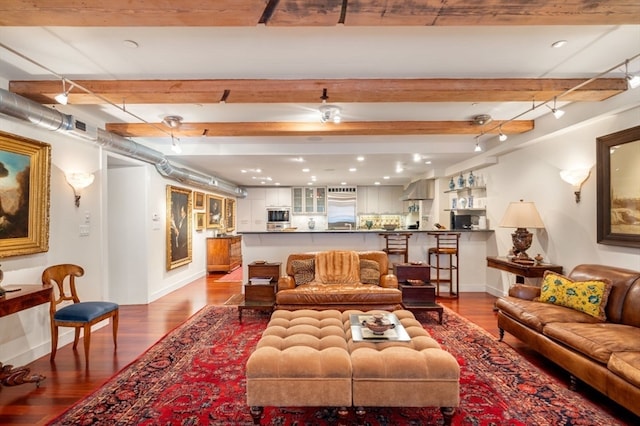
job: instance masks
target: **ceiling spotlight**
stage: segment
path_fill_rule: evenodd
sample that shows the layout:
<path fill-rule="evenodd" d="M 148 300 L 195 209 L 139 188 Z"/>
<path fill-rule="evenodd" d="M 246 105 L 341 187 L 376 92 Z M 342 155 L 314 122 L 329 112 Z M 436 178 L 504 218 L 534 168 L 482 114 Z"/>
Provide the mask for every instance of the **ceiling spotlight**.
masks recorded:
<path fill-rule="evenodd" d="M 483 125 L 488 123 L 493 120 L 492 119 L 491 115 L 487 114 L 481 114 L 473 117 L 473 124 L 478 125 Z"/>
<path fill-rule="evenodd" d="M 476 143 L 474 148 L 474 152 L 482 152 L 482 149 L 479 142 L 480 142 L 479 138 L 481 137 L 477 136 L 476 139 Z"/>
<path fill-rule="evenodd" d="M 182 123 L 183 117 L 176 115 L 168 115 L 163 118 L 162 123 L 163 124 L 168 127 L 172 129 L 176 129 L 180 127 Z"/>
<path fill-rule="evenodd" d="M 59 104 L 63 105 L 67 105 L 68 101 L 68 95 L 73 88 L 74 86 L 72 83 L 68 90 L 67 91 L 65 85 L 66 87 L 65 79 L 62 79 L 62 85 L 63 91 L 55 96 L 54 98 Z"/>
<path fill-rule="evenodd" d="M 551 47 L 554 48 L 560 48 L 564 46 L 568 43 L 567 40 L 559 40 L 551 44 Z"/>
<path fill-rule="evenodd" d="M 323 88 L 323 93 L 321 97 L 322 101 L 322 105 L 318 108 L 321 115 L 320 119 L 322 123 L 331 122 L 337 124 L 341 122 L 341 108 L 334 105 L 330 105 L 326 103 L 328 98 L 327 92 L 327 88 Z"/>
<path fill-rule="evenodd" d="M 508 138 L 508 136 L 507 135 L 503 133 L 501 126 L 500 125 L 499 132 L 499 137 L 498 137 L 500 142 L 503 142 L 507 140 Z"/>
<path fill-rule="evenodd" d="M 182 149 L 178 143 L 176 142 L 176 138 L 175 138 L 172 133 L 171 138 L 171 142 L 172 144 L 171 149 L 174 153 L 178 154 L 182 153 Z"/>
<path fill-rule="evenodd" d="M 554 101 L 553 108 L 548 106 L 551 110 L 553 114 L 556 119 L 559 119 L 566 113 L 562 110 L 557 108 L 556 101 L 557 103 L 557 97 L 554 97 Z"/>
<path fill-rule="evenodd" d="M 634 89 L 640 86 L 640 75 L 636 74 L 631 74 L 628 70 L 628 64 L 629 60 L 628 59 L 625 63 L 625 77 L 627 81 L 628 86 L 630 89 Z"/>

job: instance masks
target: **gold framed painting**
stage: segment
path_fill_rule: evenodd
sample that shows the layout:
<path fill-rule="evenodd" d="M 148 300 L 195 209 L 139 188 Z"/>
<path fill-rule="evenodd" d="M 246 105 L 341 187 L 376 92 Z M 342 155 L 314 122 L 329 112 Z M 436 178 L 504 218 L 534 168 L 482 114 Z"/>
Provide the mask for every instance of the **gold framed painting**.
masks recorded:
<path fill-rule="evenodd" d="M 51 152 L 51 145 L 6 133 L 0 131 L 0 257 L 5 257 L 29 254 L 48 251 L 49 238 L 50 176 Z"/>
<path fill-rule="evenodd" d="M 224 199 L 220 197 L 208 194 L 207 193 L 206 212 L 206 229 L 222 229 L 222 223 L 224 220 Z"/>
<path fill-rule="evenodd" d="M 235 199 L 225 198 L 225 219 L 226 231 L 229 232 L 233 231 L 235 228 L 235 220 L 236 210 Z"/>
<path fill-rule="evenodd" d="M 597 242 L 601 244 L 634 247 L 640 247 L 640 187 L 638 183 L 640 179 L 640 126 L 636 126 L 622 131 L 596 138 L 597 174 Z"/>
<path fill-rule="evenodd" d="M 180 266 L 190 263 L 192 259 L 192 191 L 183 188 L 167 185 L 166 200 L 167 211 L 166 214 L 166 266 L 167 270 L 171 270 Z"/>
<path fill-rule="evenodd" d="M 205 194 L 202 192 L 194 191 L 194 209 L 197 210 L 204 210 L 205 208 Z"/>
<path fill-rule="evenodd" d="M 205 229 L 205 220 L 206 214 L 203 212 L 196 212 L 195 215 L 195 227 L 196 231 L 201 231 Z"/>

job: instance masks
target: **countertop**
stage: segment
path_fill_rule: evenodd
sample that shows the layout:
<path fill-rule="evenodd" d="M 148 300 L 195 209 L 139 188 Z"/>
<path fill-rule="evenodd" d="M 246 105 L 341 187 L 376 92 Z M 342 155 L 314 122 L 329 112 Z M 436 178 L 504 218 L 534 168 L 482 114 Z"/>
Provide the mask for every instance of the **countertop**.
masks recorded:
<path fill-rule="evenodd" d="M 484 230 L 459 229 L 453 230 L 428 230 L 406 229 L 397 229 L 392 231 L 388 231 L 383 229 L 375 229 L 337 230 L 320 230 L 298 229 L 294 231 L 254 231 L 238 232 L 238 234 L 319 234 L 382 234 L 389 233 L 387 234 L 402 233 L 431 233 L 435 232 L 444 233 L 449 232 L 472 233 L 492 233 L 495 231 L 490 229 Z"/>

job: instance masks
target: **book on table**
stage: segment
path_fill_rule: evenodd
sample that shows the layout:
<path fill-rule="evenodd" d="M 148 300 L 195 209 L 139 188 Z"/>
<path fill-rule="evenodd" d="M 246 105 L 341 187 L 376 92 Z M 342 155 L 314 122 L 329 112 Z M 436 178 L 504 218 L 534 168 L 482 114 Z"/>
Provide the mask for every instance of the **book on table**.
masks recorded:
<path fill-rule="evenodd" d="M 271 282 L 273 277 L 253 277 L 251 278 L 250 279 L 250 283 L 253 285 L 269 285 Z"/>

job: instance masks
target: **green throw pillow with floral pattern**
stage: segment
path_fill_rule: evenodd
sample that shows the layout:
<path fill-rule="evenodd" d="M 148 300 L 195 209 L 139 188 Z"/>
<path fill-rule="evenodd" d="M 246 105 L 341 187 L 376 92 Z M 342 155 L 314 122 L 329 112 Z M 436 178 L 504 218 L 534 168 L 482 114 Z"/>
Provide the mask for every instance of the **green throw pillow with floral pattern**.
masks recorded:
<path fill-rule="evenodd" d="M 574 281 L 567 277 L 548 271 L 544 275 L 541 287 L 540 301 L 567 307 L 587 314 L 604 321 L 606 320 L 605 308 L 611 288 L 611 283 L 607 280 Z"/>

